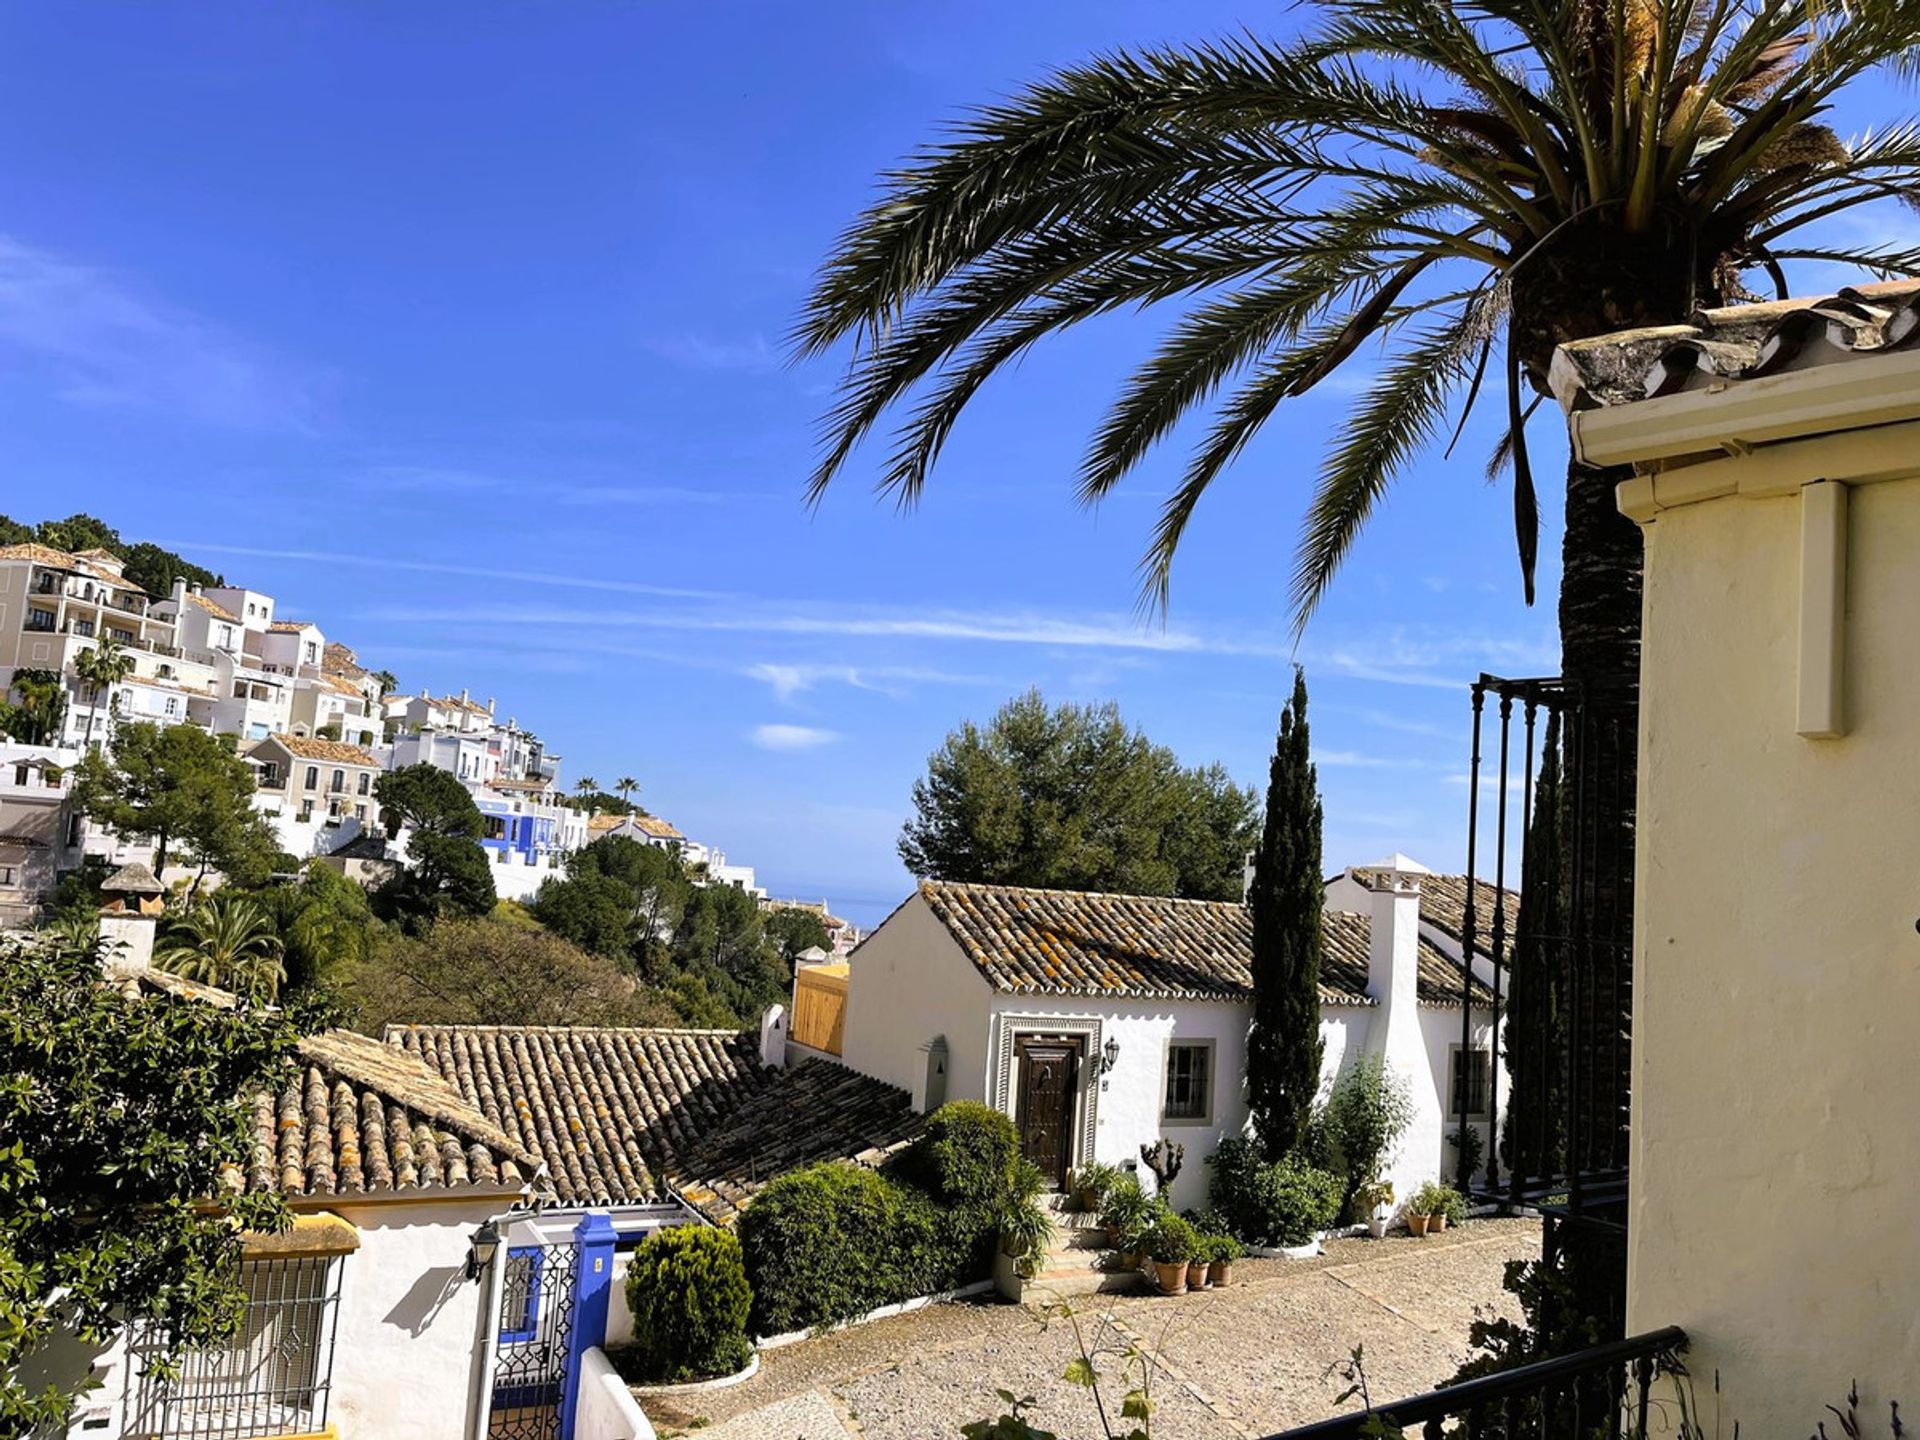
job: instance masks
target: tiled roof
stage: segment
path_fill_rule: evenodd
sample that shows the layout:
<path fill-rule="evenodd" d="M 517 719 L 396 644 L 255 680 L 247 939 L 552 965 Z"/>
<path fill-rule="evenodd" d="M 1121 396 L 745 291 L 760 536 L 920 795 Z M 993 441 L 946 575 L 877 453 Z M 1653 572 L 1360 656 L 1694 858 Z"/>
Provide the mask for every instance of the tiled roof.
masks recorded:
<path fill-rule="evenodd" d="M 1458 942 L 1463 939 L 1467 878 L 1463 875 L 1422 875 L 1420 909 L 1423 920 Z M 1491 931 L 1494 915 L 1495 887 L 1484 879 L 1474 881 L 1475 906 L 1475 950 L 1482 954 L 1491 954 Z M 1505 912 L 1504 934 L 1510 942 L 1517 930 L 1521 897 L 1517 891 L 1505 890 L 1498 893 Z"/>
<path fill-rule="evenodd" d="M 315 687 L 329 690 L 347 697 L 364 698 L 362 689 L 347 678 L 324 670 L 320 675 L 301 677 Z"/>
<path fill-rule="evenodd" d="M 316 628 L 312 622 L 297 620 L 275 620 L 268 625 L 267 630 L 272 633 L 296 633 L 309 628 Z"/>
<path fill-rule="evenodd" d="M 331 641 L 324 646 L 322 654 L 322 668 L 325 673 L 350 679 L 363 679 L 369 672 L 358 664 L 356 652 L 341 642 Z"/>
<path fill-rule="evenodd" d="M 672 824 L 656 816 L 635 814 L 632 818 L 635 827 L 652 837 L 664 839 L 685 839 L 684 835 Z"/>
<path fill-rule="evenodd" d="M 243 1189 L 309 1197 L 431 1191 L 516 1191 L 531 1182 L 536 1194 L 549 1194 L 535 1158 L 465 1101 L 451 1086 L 416 1059 L 370 1038 L 341 1029 L 300 1039 L 294 1073 L 278 1092 L 262 1092 L 255 1098 L 254 1151 L 245 1175 L 235 1178 Z M 123 992 L 136 997 L 169 997 L 232 1008 L 233 995 L 147 966 L 109 969 Z"/>
<path fill-rule="evenodd" d="M 219 618 L 235 623 L 239 623 L 239 617 L 232 612 L 205 596 L 189 592 L 186 598 L 188 602 Z"/>
<path fill-rule="evenodd" d="M 1764 376 L 1848 361 L 1856 357 L 1920 347 L 1920 280 L 1902 280 L 1850 287 L 1828 296 L 1715 308 L 1697 312 L 1687 324 L 1624 331 L 1562 345 L 1555 353 L 1550 374 L 1551 389 L 1568 411 L 1624 404 L 1694 390 L 1721 389 Z"/>
<path fill-rule="evenodd" d="M 741 1206 L 758 1185 L 791 1166 L 826 1158 L 851 1158 L 895 1144 L 917 1131 L 919 1120 L 904 1092 L 828 1062 L 812 1060 L 787 1071 L 761 1067 L 756 1036 L 723 1031 L 561 1027 L 391 1026 L 387 1042 L 423 1059 L 490 1120 L 546 1161 L 555 1192 L 569 1204 L 637 1204 L 667 1198 L 669 1184 L 722 1218 Z"/>
<path fill-rule="evenodd" d="M 271 738 L 298 758 L 338 764 L 350 764 L 378 768 L 381 762 L 365 749 L 347 742 L 316 737 L 306 737 L 276 732 Z"/>
<path fill-rule="evenodd" d="M 1093 994 L 1164 998 L 1250 998 L 1252 929 L 1250 912 L 1240 903 L 1053 890 L 926 880 L 918 888 L 934 913 L 992 985 L 1008 993 Z M 1367 990 L 1369 927 L 1367 916 L 1328 911 L 1323 915 L 1320 999 L 1324 1006 L 1373 1004 Z M 1458 1003 L 1459 971 L 1434 945 L 1421 944 L 1419 999 L 1430 1004 Z"/>
<path fill-rule="evenodd" d="M 36 542 L 25 542 L 0 547 L 0 561 L 25 561 L 53 568 L 76 570 L 81 568 L 78 556 Z"/>

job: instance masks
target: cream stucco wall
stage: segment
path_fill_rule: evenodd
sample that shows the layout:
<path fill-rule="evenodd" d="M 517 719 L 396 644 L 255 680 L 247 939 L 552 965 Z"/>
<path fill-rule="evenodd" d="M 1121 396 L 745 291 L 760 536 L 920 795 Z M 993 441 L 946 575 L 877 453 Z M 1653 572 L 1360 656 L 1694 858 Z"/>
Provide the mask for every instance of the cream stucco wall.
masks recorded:
<path fill-rule="evenodd" d="M 1869 1414 L 1912 1395 L 1920 1370 L 1920 1246 L 1914 1242 L 1913 1200 L 1920 1171 L 1920 1077 L 1911 1054 L 1920 1019 L 1920 556 L 1920 482 L 1909 477 L 1852 489 L 1843 643 L 1847 735 L 1807 740 L 1796 733 L 1801 499 L 1731 495 L 1660 511 L 1647 527 L 1634 1026 L 1629 1327 L 1680 1324 L 1693 1339 L 1688 1364 L 1701 1381 L 1719 1372 L 1724 1413 L 1750 1435 L 1805 1434 L 1857 1375 Z M 1920 435 L 1894 449 L 1920 460 Z"/>
<path fill-rule="evenodd" d="M 988 1016 L 993 990 L 918 894 L 908 900 L 849 958 L 850 980 L 841 1059 L 850 1067 L 908 1090 L 918 1105 L 925 1102 L 926 1047 L 936 1036 L 945 1035 L 950 1058 L 946 1099 L 978 1098 L 985 1092 Z"/>
<path fill-rule="evenodd" d="M 442 1440 L 466 1434 L 483 1360 L 480 1306 L 483 1288 L 463 1275 L 471 1236 L 488 1215 L 505 1207 L 505 1200 L 398 1205 L 334 1206 L 334 1212 L 359 1228 L 361 1249 L 347 1259 L 342 1278 L 331 1421 L 342 1440 Z"/>

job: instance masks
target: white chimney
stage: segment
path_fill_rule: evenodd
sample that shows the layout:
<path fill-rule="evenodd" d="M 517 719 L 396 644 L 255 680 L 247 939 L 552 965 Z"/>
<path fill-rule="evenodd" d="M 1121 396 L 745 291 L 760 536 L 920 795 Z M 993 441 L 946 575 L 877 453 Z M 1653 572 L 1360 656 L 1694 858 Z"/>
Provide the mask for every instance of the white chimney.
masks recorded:
<path fill-rule="evenodd" d="M 1403 1007 L 1410 1020 L 1417 1002 L 1420 880 L 1433 872 L 1403 854 L 1397 853 L 1374 865 L 1356 868 L 1352 874 L 1369 892 L 1370 936 L 1368 989 L 1373 1000 L 1389 1012 Z"/>
<path fill-rule="evenodd" d="M 787 1036 L 786 1007 L 776 1003 L 768 1007 L 762 1018 L 760 1033 L 760 1053 L 763 1066 L 782 1069 L 785 1065 Z"/>

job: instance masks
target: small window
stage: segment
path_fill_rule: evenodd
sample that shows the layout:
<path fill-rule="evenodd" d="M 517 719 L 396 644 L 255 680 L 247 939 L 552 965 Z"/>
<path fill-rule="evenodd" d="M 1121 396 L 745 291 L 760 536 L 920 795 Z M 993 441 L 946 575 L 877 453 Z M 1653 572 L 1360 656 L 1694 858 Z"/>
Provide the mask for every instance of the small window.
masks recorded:
<path fill-rule="evenodd" d="M 27 764 L 22 763 L 15 766 L 14 783 L 20 786 L 28 785 L 30 770 Z"/>
<path fill-rule="evenodd" d="M 166 1440 L 213 1436 L 253 1437 L 328 1433 L 334 1346 L 343 1257 L 315 1256 L 244 1262 L 239 1270 L 246 1304 L 239 1332 L 222 1344 L 181 1354 L 171 1378 L 155 1363 L 166 1352 L 164 1330 L 158 1325 L 136 1327 L 132 1341 L 140 1376 L 131 1433 Z"/>
<path fill-rule="evenodd" d="M 343 769 L 334 769 L 331 773 L 330 790 L 335 793 L 343 792 L 345 788 L 345 774 Z"/>
<path fill-rule="evenodd" d="M 517 1247 L 509 1249 L 505 1270 L 501 1328 L 499 1339 L 501 1343 L 515 1343 L 533 1340 L 538 1328 L 544 1251 L 539 1247 Z"/>
<path fill-rule="evenodd" d="M 1205 1123 L 1211 1120 L 1211 1065 L 1213 1046 L 1209 1043 L 1174 1043 L 1167 1050 L 1167 1076 L 1163 1116 L 1164 1120 Z"/>
<path fill-rule="evenodd" d="M 305 783 L 305 788 L 310 790 L 317 788 L 319 781 L 319 770 L 317 766 L 310 765 L 306 768 Z"/>
<path fill-rule="evenodd" d="M 1463 1109 L 1467 1119 L 1486 1119 L 1490 1111 L 1491 1054 L 1488 1050 L 1477 1048 L 1468 1050 L 1456 1045 L 1450 1048 L 1450 1096 L 1448 1118 L 1461 1116 Z"/>
<path fill-rule="evenodd" d="M 16 871 L 13 865 L 0 865 L 0 888 L 13 888 L 16 884 Z"/>
<path fill-rule="evenodd" d="M 357 793 L 362 796 L 370 794 L 371 778 L 370 772 L 363 771 L 359 777 Z"/>

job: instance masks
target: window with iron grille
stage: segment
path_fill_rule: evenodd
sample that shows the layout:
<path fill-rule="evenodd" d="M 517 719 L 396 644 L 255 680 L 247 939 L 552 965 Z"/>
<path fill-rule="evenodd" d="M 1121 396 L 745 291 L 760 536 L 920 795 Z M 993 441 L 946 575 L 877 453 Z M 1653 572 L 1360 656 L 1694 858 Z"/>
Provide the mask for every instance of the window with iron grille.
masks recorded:
<path fill-rule="evenodd" d="M 1477 1048 L 1468 1050 L 1457 1045 L 1450 1047 L 1450 1099 L 1448 1117 L 1457 1117 L 1464 1113 L 1468 1119 L 1486 1118 L 1490 1109 L 1491 1054 L 1488 1050 Z"/>
<path fill-rule="evenodd" d="M 125 1432 L 130 1440 L 240 1440 L 316 1433 L 327 1428 L 343 1257 L 321 1255 L 244 1261 L 239 1277 L 246 1296 L 244 1317 L 234 1336 L 219 1345 L 178 1355 L 176 1377 L 169 1379 L 155 1373 L 151 1362 L 165 1353 L 164 1336 L 156 1331 L 137 1333 L 132 1346 L 141 1362 L 133 1416 Z"/>
<path fill-rule="evenodd" d="M 525 1342 L 534 1338 L 538 1327 L 544 1256 L 543 1247 L 510 1247 L 503 1279 L 502 1317 L 499 1338 L 501 1343 Z"/>
<path fill-rule="evenodd" d="M 1210 1102 L 1210 1076 L 1213 1047 L 1210 1043 L 1176 1043 L 1168 1046 L 1166 1084 L 1163 1118 L 1169 1121 L 1207 1122 L 1211 1119 Z"/>

